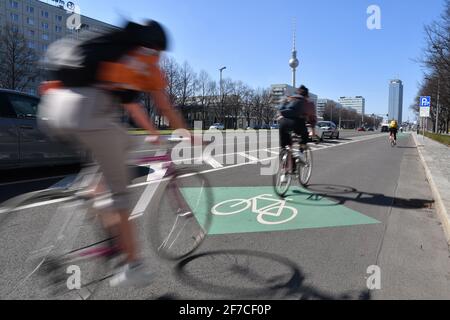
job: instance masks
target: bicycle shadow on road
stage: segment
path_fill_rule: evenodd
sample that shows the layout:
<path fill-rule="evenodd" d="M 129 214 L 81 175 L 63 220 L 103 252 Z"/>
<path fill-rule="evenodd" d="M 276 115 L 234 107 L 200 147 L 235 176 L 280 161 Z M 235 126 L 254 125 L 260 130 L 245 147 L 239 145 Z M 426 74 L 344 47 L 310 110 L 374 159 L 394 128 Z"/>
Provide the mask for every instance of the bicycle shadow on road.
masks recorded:
<path fill-rule="evenodd" d="M 205 252 L 188 257 L 177 264 L 174 269 L 175 275 L 182 283 L 200 291 L 220 296 L 224 299 L 266 299 L 289 300 L 366 300 L 370 299 L 370 291 L 346 293 L 335 295 L 326 292 L 309 285 L 305 284 L 306 277 L 294 262 L 284 257 L 271 253 L 247 250 L 223 250 Z"/>
<path fill-rule="evenodd" d="M 308 186 L 306 192 L 302 190 L 293 190 L 293 194 L 301 195 L 310 194 L 310 198 L 325 198 L 331 200 L 337 204 L 335 205 L 343 205 L 347 202 L 354 202 L 372 205 L 398 208 L 405 209 L 425 209 L 423 208 L 431 209 L 435 200 L 411 198 L 403 198 L 387 196 L 383 194 L 360 191 L 352 187 L 335 185 L 316 184 Z"/>

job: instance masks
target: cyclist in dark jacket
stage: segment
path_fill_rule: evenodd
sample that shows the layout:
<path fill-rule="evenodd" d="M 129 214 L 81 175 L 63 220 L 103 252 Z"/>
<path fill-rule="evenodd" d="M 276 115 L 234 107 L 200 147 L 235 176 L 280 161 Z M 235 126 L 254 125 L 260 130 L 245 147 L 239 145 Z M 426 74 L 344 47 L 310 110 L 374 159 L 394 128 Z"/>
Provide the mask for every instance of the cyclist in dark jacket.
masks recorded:
<path fill-rule="evenodd" d="M 309 138 L 308 130 L 305 124 L 309 121 L 316 122 L 315 114 L 314 110 L 315 110 L 314 104 L 309 101 L 309 89 L 302 85 L 298 90 L 296 95 L 287 98 L 286 102 L 283 104 L 287 107 L 280 109 L 278 119 L 279 123 L 280 143 L 280 147 L 283 148 L 292 145 L 291 133 L 293 132 L 300 136 L 302 140 L 302 145 L 307 145 Z"/>

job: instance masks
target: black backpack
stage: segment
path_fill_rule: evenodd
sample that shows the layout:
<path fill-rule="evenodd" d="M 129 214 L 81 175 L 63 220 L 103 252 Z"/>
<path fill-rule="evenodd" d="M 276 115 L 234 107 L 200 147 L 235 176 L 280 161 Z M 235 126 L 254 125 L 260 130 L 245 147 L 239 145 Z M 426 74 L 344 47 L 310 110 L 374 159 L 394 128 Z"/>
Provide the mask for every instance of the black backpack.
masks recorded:
<path fill-rule="evenodd" d="M 292 119 L 301 117 L 303 113 L 305 100 L 303 96 L 297 95 L 291 97 L 283 102 L 278 108 L 279 111 L 284 118 L 290 118 Z"/>
<path fill-rule="evenodd" d="M 89 31 L 82 31 L 75 37 L 67 37 L 59 40 L 50 45 L 41 63 L 41 67 L 47 72 L 47 77 L 51 80 L 59 80 L 67 87 L 78 87 L 89 86 L 95 83 L 98 69 L 101 62 L 114 62 L 118 60 L 132 49 L 138 46 L 143 46 L 151 48 L 153 43 L 158 47 L 162 46 L 161 39 L 165 39 L 164 32 L 156 22 L 151 22 L 149 26 L 145 26 L 130 22 L 122 29 L 115 29 L 103 34 L 96 34 Z"/>

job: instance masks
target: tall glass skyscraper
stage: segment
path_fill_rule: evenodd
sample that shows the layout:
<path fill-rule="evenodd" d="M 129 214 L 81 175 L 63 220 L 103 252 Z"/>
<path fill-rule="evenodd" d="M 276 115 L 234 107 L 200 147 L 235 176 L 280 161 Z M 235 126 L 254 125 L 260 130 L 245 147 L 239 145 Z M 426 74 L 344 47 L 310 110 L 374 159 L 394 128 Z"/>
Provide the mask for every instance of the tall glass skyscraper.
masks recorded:
<path fill-rule="evenodd" d="M 403 103 L 403 85 L 401 80 L 395 79 L 397 80 L 391 80 L 389 88 L 389 120 L 396 119 L 400 124 L 402 123 Z"/>

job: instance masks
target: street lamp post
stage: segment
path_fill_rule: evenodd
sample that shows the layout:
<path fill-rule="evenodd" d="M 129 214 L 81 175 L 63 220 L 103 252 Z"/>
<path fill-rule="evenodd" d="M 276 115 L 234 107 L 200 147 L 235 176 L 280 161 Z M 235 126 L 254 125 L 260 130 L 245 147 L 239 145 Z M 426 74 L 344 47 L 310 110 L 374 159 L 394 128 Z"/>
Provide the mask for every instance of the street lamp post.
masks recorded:
<path fill-rule="evenodd" d="M 221 109 L 223 109 L 223 83 L 222 76 L 223 70 L 224 70 L 228 67 L 223 67 L 219 69 L 220 73 L 220 103 Z M 221 119 L 225 122 L 225 119 Z M 226 125 L 224 122 L 223 125 Z M 222 112 L 222 110 L 220 111 Z"/>
<path fill-rule="evenodd" d="M 224 70 L 228 67 L 223 67 L 219 69 L 220 73 L 220 94 L 222 98 L 223 91 L 223 87 L 222 76 L 223 70 Z"/>

